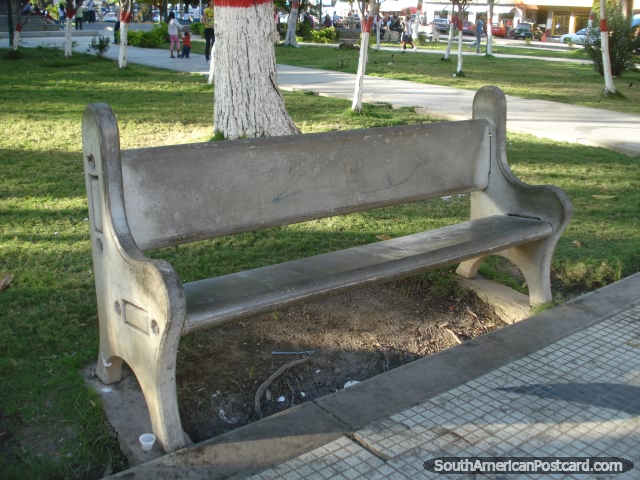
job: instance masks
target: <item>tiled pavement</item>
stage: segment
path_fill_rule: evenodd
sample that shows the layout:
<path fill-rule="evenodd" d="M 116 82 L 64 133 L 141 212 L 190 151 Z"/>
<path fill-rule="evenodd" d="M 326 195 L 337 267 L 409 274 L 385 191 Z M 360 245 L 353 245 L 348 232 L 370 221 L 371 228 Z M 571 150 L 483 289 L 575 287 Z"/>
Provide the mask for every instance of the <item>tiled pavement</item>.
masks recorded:
<path fill-rule="evenodd" d="M 632 307 L 516 361 L 382 421 L 375 422 L 355 432 L 350 438 L 346 436 L 252 477 L 253 480 L 282 479 L 377 479 L 466 478 L 460 475 L 441 475 L 425 471 L 422 464 L 431 458 L 445 456 L 496 457 L 618 457 L 633 461 L 637 468 L 614 478 L 630 480 L 640 478 L 640 325 L 640 304 Z M 482 478 L 502 479 L 573 478 L 613 478 L 609 475 L 543 475 L 486 474 Z"/>

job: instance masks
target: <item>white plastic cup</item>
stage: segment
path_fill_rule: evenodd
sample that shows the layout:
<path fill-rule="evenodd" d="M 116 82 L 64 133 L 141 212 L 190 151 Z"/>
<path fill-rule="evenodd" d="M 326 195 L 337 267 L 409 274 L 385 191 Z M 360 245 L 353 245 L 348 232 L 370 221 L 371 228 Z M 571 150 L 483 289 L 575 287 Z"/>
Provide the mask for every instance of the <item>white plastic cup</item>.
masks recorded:
<path fill-rule="evenodd" d="M 139 439 L 140 442 L 144 451 L 148 451 L 151 450 L 155 442 L 156 438 L 154 434 L 149 433 L 145 433 L 140 436 Z"/>

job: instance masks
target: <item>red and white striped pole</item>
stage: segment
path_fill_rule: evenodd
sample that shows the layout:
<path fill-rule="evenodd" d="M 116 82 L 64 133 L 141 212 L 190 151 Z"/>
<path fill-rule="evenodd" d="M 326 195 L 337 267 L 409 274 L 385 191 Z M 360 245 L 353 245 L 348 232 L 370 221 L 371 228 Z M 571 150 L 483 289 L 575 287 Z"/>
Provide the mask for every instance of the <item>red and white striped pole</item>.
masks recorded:
<path fill-rule="evenodd" d="M 613 82 L 609 50 L 609 38 L 607 21 L 606 2 L 602 0 L 600 4 L 600 25 L 601 45 L 601 49 L 603 64 L 603 73 L 605 81 L 605 85 L 604 94 L 612 93 L 616 92 Z"/>

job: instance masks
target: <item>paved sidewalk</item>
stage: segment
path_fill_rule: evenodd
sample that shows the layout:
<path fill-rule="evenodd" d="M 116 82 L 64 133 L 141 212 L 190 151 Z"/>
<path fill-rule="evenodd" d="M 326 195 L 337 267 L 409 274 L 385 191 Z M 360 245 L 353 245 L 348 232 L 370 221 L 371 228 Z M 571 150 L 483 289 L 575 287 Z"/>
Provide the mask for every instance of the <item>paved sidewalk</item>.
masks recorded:
<path fill-rule="evenodd" d="M 125 479 L 193 479 L 250 478 L 254 480 L 281 479 L 373 479 L 484 478 L 498 480 L 554 478 L 559 479 L 640 479 L 640 273 L 535 316 L 349 387 L 189 448 L 165 456 L 113 476 Z M 432 458 L 459 457 L 613 457 L 633 462 L 634 470 L 612 477 L 600 474 L 524 475 L 500 473 L 445 476 L 425 471 L 422 464 Z"/>
<path fill-rule="evenodd" d="M 508 104 L 507 127 L 509 131 L 531 134 L 542 138 L 603 147 L 620 151 L 632 155 L 640 155 L 640 116 L 546 101 L 507 96 Z M 363 101 L 367 103 L 387 102 L 395 107 L 418 107 L 423 114 L 454 120 L 470 118 L 474 91 L 419 83 L 368 76 L 365 80 Z M 352 99 L 356 75 L 347 73 L 278 65 L 278 82 L 281 89 L 288 90 L 301 90 L 312 91 L 320 95 L 348 99 Z M 205 75 L 209 72 L 203 55 L 192 54 L 190 59 L 171 59 L 168 52 L 164 50 L 129 47 L 128 52 L 128 62 Z M 64 38 L 30 39 L 23 40 L 23 46 L 62 45 Z M 77 38 L 76 51 L 86 51 L 90 39 L 86 37 Z M 113 45 L 105 56 L 117 60 L 119 47 Z M 8 45 L 8 40 L 0 40 L 0 46 Z M 428 54 L 422 51 L 409 54 Z"/>

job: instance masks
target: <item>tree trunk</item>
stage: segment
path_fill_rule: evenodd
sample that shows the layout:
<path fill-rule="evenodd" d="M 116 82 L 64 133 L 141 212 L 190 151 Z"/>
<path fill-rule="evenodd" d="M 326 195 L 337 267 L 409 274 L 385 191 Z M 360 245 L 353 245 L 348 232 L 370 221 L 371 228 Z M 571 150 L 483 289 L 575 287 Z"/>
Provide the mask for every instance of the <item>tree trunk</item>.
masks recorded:
<path fill-rule="evenodd" d="M 450 53 L 452 48 L 453 36 L 454 27 L 453 22 L 451 22 L 449 28 L 449 35 L 447 47 L 445 52 L 444 59 L 449 59 L 450 57 Z"/>
<path fill-rule="evenodd" d="M 458 62 L 457 66 L 456 73 L 458 73 L 462 71 L 463 61 L 463 42 L 462 23 L 459 19 L 458 26 Z"/>
<path fill-rule="evenodd" d="M 15 30 L 13 34 L 13 44 L 10 48 L 14 51 L 17 51 L 18 49 L 19 44 L 20 40 L 20 35 L 21 27 L 22 26 L 18 25 Z"/>
<path fill-rule="evenodd" d="M 133 13 L 133 4 L 132 0 L 122 0 L 120 3 L 120 46 L 118 59 L 119 67 L 120 69 L 124 69 L 127 64 L 128 42 L 128 29 Z"/>
<path fill-rule="evenodd" d="M 494 0 L 489 0 L 489 14 L 487 20 L 487 43 L 486 52 L 488 55 L 492 55 L 492 37 L 493 39 L 492 30 L 492 22 L 493 14 Z"/>
<path fill-rule="evenodd" d="M 16 36 L 15 35 L 16 31 L 13 26 L 13 13 L 12 9 L 13 5 L 12 4 L 14 0 L 7 0 L 7 23 L 9 39 L 9 44 L 12 51 L 17 51 L 18 45 L 15 41 Z M 20 24 L 20 19 L 18 15 L 18 27 Z M 18 35 L 18 41 L 19 39 L 19 33 Z"/>
<path fill-rule="evenodd" d="M 605 82 L 604 94 L 605 96 L 611 93 L 617 93 L 613 81 L 609 50 L 609 38 L 607 21 L 606 2 L 601 1 L 600 8 L 600 25 L 601 45 L 601 49 L 603 60 L 603 70 Z"/>
<path fill-rule="evenodd" d="M 209 85 L 213 84 L 214 80 L 214 76 L 215 54 L 215 42 L 214 42 L 211 48 L 210 56 L 211 60 L 210 62 L 209 69 L 208 83 Z"/>
<path fill-rule="evenodd" d="M 417 4 L 416 13 L 416 17 L 415 28 L 413 32 L 413 37 L 416 41 L 419 40 L 419 27 L 421 24 L 421 20 L 423 12 L 422 13 L 423 5 L 423 0 L 418 0 Z"/>
<path fill-rule="evenodd" d="M 359 113 L 363 110 L 362 100 L 363 92 L 363 85 L 368 57 L 368 48 L 373 19 L 378 15 L 379 3 L 375 2 L 372 6 L 372 10 L 367 19 L 364 19 L 359 7 L 358 9 L 361 20 L 361 40 L 359 60 L 354 95 L 352 105 L 352 110 Z"/>
<path fill-rule="evenodd" d="M 73 43 L 72 38 L 72 28 L 73 20 L 75 16 L 77 9 L 73 0 L 68 0 L 65 10 L 66 21 L 65 30 L 64 57 L 67 58 L 72 56 L 72 47 Z"/>
<path fill-rule="evenodd" d="M 298 48 L 300 47 L 296 40 L 296 29 L 298 16 L 299 2 L 295 0 L 292 5 L 288 20 L 287 32 L 284 43 L 285 47 L 290 45 Z"/>
<path fill-rule="evenodd" d="M 72 19 L 67 16 L 66 20 L 65 31 L 64 55 L 65 58 L 68 58 L 72 56 Z"/>
<path fill-rule="evenodd" d="M 273 3 L 269 0 L 219 0 L 216 4 L 216 47 L 214 52 L 215 72 L 214 129 L 228 139 L 247 137 L 276 136 L 300 133 L 287 113 L 282 96 L 278 88 L 274 45 L 272 39 Z"/>

